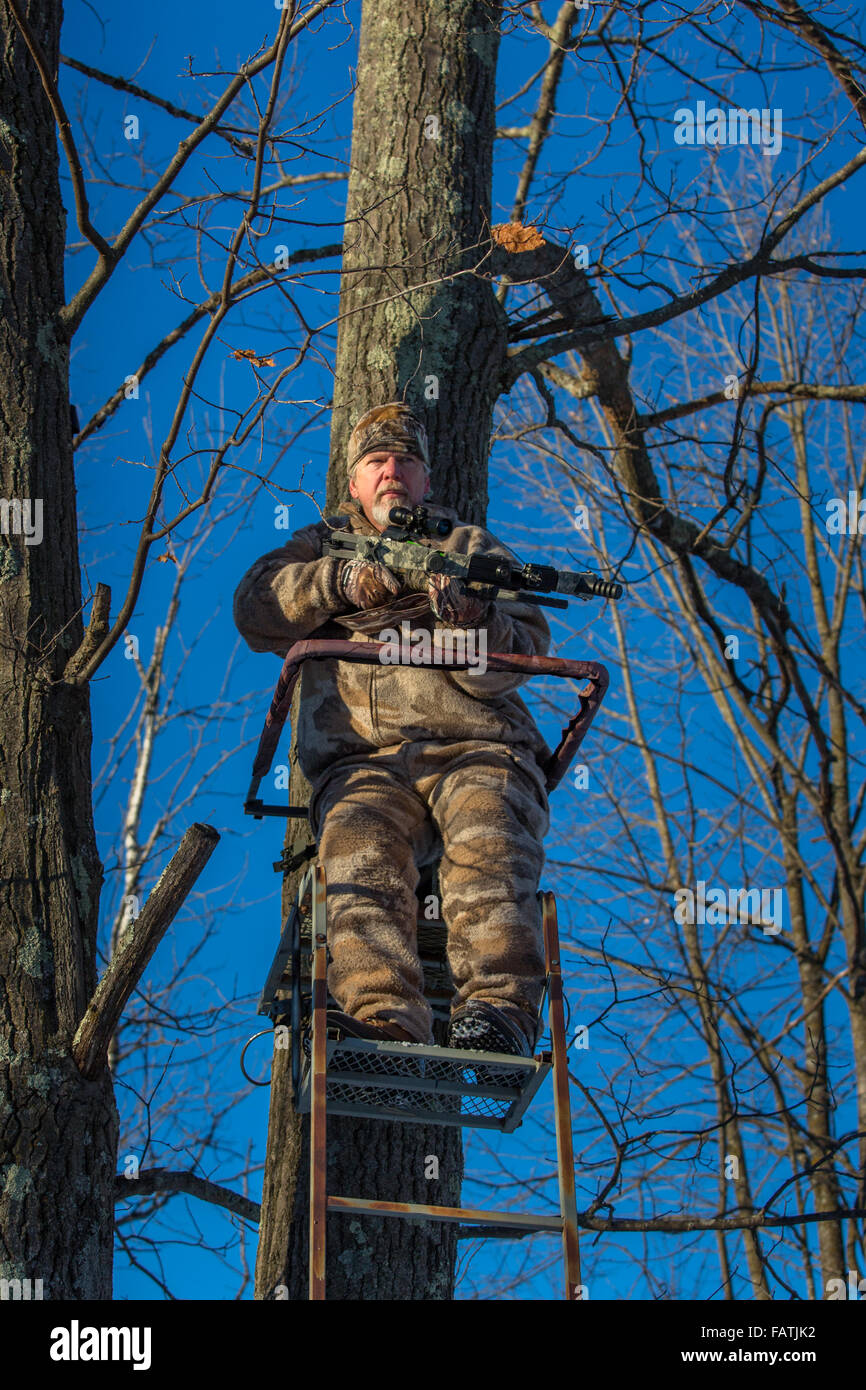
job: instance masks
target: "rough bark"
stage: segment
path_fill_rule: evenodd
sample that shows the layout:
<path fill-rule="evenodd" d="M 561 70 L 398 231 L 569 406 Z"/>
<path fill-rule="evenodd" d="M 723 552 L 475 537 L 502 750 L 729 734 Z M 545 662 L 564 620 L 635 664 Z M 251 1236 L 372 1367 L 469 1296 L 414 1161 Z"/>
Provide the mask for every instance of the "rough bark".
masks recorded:
<path fill-rule="evenodd" d="M 366 408 L 396 397 L 407 400 L 426 422 L 431 446 L 433 492 L 471 521 L 483 521 L 487 502 L 486 466 L 493 413 L 506 347 L 506 317 L 483 274 L 490 255 L 489 235 L 499 5 L 478 0 L 399 0 L 365 0 L 358 63 L 335 379 L 328 504 L 334 506 L 345 488 L 345 444 L 353 423 Z"/>
<path fill-rule="evenodd" d="M 472 274 L 489 249 L 498 6 L 475 0 L 365 0 L 360 42 L 340 308 L 327 504 L 333 510 L 345 494 L 345 445 L 349 431 L 362 410 L 391 399 L 406 399 L 424 420 L 430 437 L 434 496 L 472 521 L 484 521 L 487 498 L 486 467 L 495 404 L 506 351 L 505 316 L 483 274 Z M 389 1200 L 459 1205 L 463 1146 L 457 1129 L 333 1118 L 328 1129 L 328 1192 Z M 331 1300 L 451 1300 L 454 1292 L 456 1229 L 445 1226 L 333 1215 L 328 1220 L 327 1297 Z M 286 1051 L 275 1053 L 257 1276 L 257 1298 L 307 1298 L 308 1120 L 292 1113 Z M 440 1180 L 424 1179 L 425 1159 L 438 1155 Z M 284 912 L 293 898 L 294 879 L 285 884 Z"/>
<path fill-rule="evenodd" d="M 89 693 L 63 683 L 64 666 L 83 638 L 68 376 L 68 345 L 56 325 L 64 299 L 63 269 L 65 214 L 60 195 L 55 125 L 40 77 L 4 0 L 0 4 L 0 84 L 4 93 L 4 119 L 0 129 L 0 457 L 0 494 L 5 499 L 41 499 L 44 533 L 41 543 L 28 544 L 22 534 L 0 535 L 0 775 L 4 816 L 0 822 L 0 981 L 0 1278 L 41 1278 L 46 1299 L 110 1298 L 117 1118 L 108 1072 L 85 1081 L 72 1060 L 71 1042 L 96 983 L 96 929 L 102 870 L 96 849 L 91 806 Z M 25 15 L 55 72 L 63 10 L 52 0 L 29 0 Z"/>

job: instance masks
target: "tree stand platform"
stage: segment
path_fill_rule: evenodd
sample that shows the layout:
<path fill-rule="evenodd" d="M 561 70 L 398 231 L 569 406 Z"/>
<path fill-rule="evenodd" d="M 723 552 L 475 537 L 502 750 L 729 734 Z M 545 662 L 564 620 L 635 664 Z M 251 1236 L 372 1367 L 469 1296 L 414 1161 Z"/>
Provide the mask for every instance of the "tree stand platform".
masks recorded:
<path fill-rule="evenodd" d="M 304 872 L 260 1001 L 259 1012 L 290 1031 L 293 1097 L 296 1111 L 311 1115 L 309 1299 L 325 1299 L 325 1236 L 327 1211 L 410 1220 L 452 1222 L 488 1235 L 514 1239 L 534 1232 L 559 1233 L 562 1239 L 565 1300 L 582 1298 L 562 980 L 555 901 L 552 892 L 541 892 L 550 1048 L 529 1059 L 432 1045 L 356 1040 L 327 1030 L 327 891 L 324 867 L 313 860 Z M 559 1199 L 558 1214 L 501 1212 L 371 1200 L 327 1193 L 326 1138 L 328 1113 L 384 1120 L 515 1131 L 549 1071 L 553 1077 Z M 259 744 L 244 810 L 258 819 L 268 816 L 306 816 L 306 808 L 265 804 L 259 798 L 259 785 L 270 768 L 301 665 L 311 658 L 377 663 L 380 643 L 313 640 L 298 643 L 288 652 Z M 545 771 L 548 792 L 560 782 L 607 690 L 608 672 L 597 663 L 493 653 L 488 655 L 488 668 L 585 680 L 578 712 L 568 725 Z M 436 1042 L 445 1042 L 452 990 L 447 964 L 445 926 L 418 921 L 418 946 Z M 462 670 L 466 662 L 449 663 Z"/>
<path fill-rule="evenodd" d="M 561 1233 L 563 1245 L 565 1299 L 580 1299 L 581 1287 L 567 1054 L 555 902 L 552 892 L 541 893 L 551 1049 L 531 1058 L 419 1044 L 369 1041 L 339 1036 L 327 1027 L 327 893 L 324 867 L 314 862 L 307 867 L 259 1005 L 259 1012 L 290 1026 L 292 1076 L 296 1111 L 311 1114 L 310 1215 L 310 1299 L 325 1299 L 325 1232 L 327 1211 L 403 1219 L 453 1222 L 501 1238 L 518 1238 L 534 1232 Z M 529 1214 L 378 1201 L 326 1193 L 327 1114 L 500 1130 L 509 1134 L 519 1126 L 529 1105 L 549 1071 L 553 1074 L 560 1214 Z"/>

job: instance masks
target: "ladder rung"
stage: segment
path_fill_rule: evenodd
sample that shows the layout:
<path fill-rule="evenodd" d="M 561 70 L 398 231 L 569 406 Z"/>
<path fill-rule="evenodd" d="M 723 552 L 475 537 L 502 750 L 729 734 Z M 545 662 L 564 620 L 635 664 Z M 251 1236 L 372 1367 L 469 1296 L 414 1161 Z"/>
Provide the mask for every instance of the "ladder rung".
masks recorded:
<path fill-rule="evenodd" d="M 518 1234 L 532 1231 L 562 1233 L 562 1216 L 547 1216 L 540 1214 L 526 1214 L 465 1209 L 450 1207 L 380 1201 L 349 1197 L 329 1196 L 327 1202 L 328 1210 L 361 1214 L 371 1214 L 415 1220 L 436 1220 L 446 1222 L 464 1222 L 477 1225 L 491 1225 L 501 1228 L 512 1227 Z"/>

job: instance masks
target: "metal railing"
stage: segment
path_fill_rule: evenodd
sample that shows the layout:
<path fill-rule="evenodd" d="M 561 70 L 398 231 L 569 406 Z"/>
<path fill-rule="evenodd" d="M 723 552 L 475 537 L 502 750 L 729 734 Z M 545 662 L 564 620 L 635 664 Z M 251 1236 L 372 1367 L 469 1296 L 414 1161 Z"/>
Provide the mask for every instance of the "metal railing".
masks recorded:
<path fill-rule="evenodd" d="M 266 816 L 305 817 L 308 808 L 264 803 L 258 795 L 261 782 L 270 771 L 283 727 L 288 717 L 297 680 L 304 662 L 310 660 L 337 660 L 380 666 L 380 653 L 387 644 L 380 642 L 361 642 L 339 639 L 307 639 L 294 644 L 286 655 L 260 738 L 253 765 L 252 778 L 244 804 L 244 811 L 258 819 Z M 559 743 L 543 769 L 548 793 L 559 784 L 591 724 L 608 688 L 609 676 L 606 668 L 599 663 L 520 654 L 491 653 L 486 656 L 487 671 L 520 673 L 526 676 L 543 675 L 586 681 L 586 687 L 578 692 L 580 708 L 563 730 Z M 475 666 L 470 660 L 413 662 L 413 669 L 466 670 Z"/>

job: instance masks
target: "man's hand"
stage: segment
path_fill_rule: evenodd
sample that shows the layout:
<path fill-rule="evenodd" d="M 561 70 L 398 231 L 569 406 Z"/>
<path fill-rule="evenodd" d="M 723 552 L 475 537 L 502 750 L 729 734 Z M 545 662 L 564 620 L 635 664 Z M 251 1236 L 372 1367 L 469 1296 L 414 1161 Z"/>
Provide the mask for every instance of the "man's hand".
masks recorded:
<path fill-rule="evenodd" d="M 361 559 L 345 561 L 340 576 L 340 587 L 347 602 L 355 609 L 370 609 L 380 606 L 399 593 L 401 586 L 397 578 L 382 564 Z"/>
<path fill-rule="evenodd" d="M 450 624 L 465 627 L 474 627 L 486 617 L 489 609 L 489 601 L 467 592 L 464 581 L 452 576 L 433 574 L 428 577 L 427 594 L 431 607 L 436 617 Z"/>

